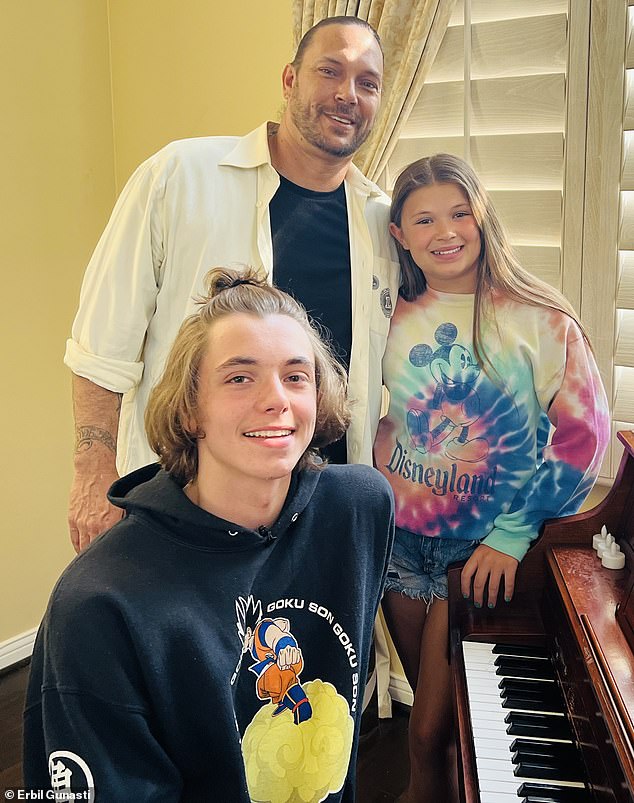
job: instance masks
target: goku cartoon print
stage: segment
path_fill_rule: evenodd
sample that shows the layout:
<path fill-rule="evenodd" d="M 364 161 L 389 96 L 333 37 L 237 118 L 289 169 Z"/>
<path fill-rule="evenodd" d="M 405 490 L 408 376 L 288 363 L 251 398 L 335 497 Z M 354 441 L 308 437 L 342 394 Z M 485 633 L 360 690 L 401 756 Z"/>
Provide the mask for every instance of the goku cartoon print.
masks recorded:
<path fill-rule="evenodd" d="M 255 710 L 254 716 L 238 717 L 238 727 L 242 734 L 242 752 L 250 797 L 254 801 L 272 803 L 318 803 L 342 788 L 348 771 L 353 739 L 354 723 L 348 701 L 331 682 L 318 678 L 306 679 L 310 674 L 310 649 L 307 644 L 315 644 L 315 632 L 324 625 L 317 606 L 304 600 L 295 600 L 297 625 L 288 618 L 267 614 L 272 605 L 265 605 L 266 615 L 261 600 L 250 595 L 236 599 L 236 628 L 241 648 L 240 657 L 230 685 L 240 686 L 239 698 L 250 697 L 249 711 Z M 338 651 L 333 638 L 333 651 Z"/>
<path fill-rule="evenodd" d="M 272 716 L 276 716 L 286 709 L 292 713 L 296 725 L 312 716 L 312 709 L 305 692 L 298 679 L 303 667 L 302 651 L 291 631 L 288 619 L 262 617 L 261 601 L 255 602 L 251 596 L 246 600 L 239 598 L 236 603 L 237 623 L 238 633 L 242 640 L 242 653 L 248 653 L 254 661 L 248 668 L 257 676 L 256 690 L 258 698 L 262 700 L 270 699 L 276 706 Z"/>

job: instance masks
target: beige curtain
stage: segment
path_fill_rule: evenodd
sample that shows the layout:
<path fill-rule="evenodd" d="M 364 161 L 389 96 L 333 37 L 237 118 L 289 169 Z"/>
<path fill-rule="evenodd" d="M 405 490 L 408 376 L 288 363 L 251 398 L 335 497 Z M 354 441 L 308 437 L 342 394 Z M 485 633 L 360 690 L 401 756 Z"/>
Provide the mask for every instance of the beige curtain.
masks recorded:
<path fill-rule="evenodd" d="M 435 58 L 444 35 L 456 0 L 293 0 L 293 32 L 296 45 L 304 33 L 323 18 L 341 15 L 356 16 L 370 23 L 379 33 L 385 53 L 385 67 L 382 105 L 371 136 L 355 158 L 355 162 L 369 179 L 378 180 L 398 140 L 400 131 L 420 93 L 426 77 Z"/>

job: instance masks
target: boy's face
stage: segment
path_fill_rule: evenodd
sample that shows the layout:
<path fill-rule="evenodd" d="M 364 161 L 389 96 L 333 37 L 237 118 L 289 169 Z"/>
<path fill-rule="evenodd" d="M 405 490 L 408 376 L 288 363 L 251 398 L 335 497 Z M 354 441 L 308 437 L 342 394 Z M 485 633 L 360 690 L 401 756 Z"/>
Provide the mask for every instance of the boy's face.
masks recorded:
<path fill-rule="evenodd" d="M 237 312 L 220 319 L 210 327 L 208 350 L 201 364 L 196 427 L 205 434 L 198 440 L 199 482 L 212 483 L 218 478 L 226 488 L 227 481 L 234 482 L 237 495 L 245 482 L 287 479 L 313 438 L 316 416 L 315 358 L 309 338 L 297 322 L 285 315 L 270 315 L 263 318 Z"/>

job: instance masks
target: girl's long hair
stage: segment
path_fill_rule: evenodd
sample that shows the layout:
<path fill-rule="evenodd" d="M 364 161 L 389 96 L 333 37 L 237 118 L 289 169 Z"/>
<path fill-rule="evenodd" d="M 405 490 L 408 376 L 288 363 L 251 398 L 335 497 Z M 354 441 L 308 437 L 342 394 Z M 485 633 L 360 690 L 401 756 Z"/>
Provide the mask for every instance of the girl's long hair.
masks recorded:
<path fill-rule="evenodd" d="M 466 196 L 481 234 L 481 249 L 478 265 L 474 305 L 473 338 L 475 357 L 484 366 L 487 362 L 492 368 L 482 341 L 482 326 L 485 318 L 493 314 L 493 306 L 488 303 L 492 290 L 518 302 L 560 311 L 574 320 L 579 327 L 586 342 L 590 345 L 589 339 L 573 307 L 561 293 L 523 268 L 518 261 L 490 198 L 480 179 L 468 163 L 453 155 L 441 153 L 412 162 L 397 178 L 392 197 L 390 220 L 401 229 L 402 210 L 407 198 L 416 189 L 436 184 L 453 184 L 458 186 Z M 402 281 L 399 293 L 405 300 L 412 301 L 426 291 L 427 284 L 423 272 L 414 261 L 410 253 L 395 239 L 402 272 Z"/>

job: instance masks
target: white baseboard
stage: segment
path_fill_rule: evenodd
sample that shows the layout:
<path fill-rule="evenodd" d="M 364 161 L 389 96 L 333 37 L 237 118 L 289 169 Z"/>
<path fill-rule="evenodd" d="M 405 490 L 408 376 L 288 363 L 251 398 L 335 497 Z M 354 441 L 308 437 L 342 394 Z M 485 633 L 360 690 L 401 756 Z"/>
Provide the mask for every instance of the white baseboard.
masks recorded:
<path fill-rule="evenodd" d="M 408 682 L 403 676 L 394 674 L 392 671 L 390 674 L 390 679 L 389 692 L 392 700 L 399 702 L 410 707 L 413 705 L 413 694 Z"/>
<path fill-rule="evenodd" d="M 35 639 L 37 632 L 37 628 L 32 629 L 0 643 L 0 670 L 6 669 L 12 665 L 30 657 L 32 653 Z"/>

